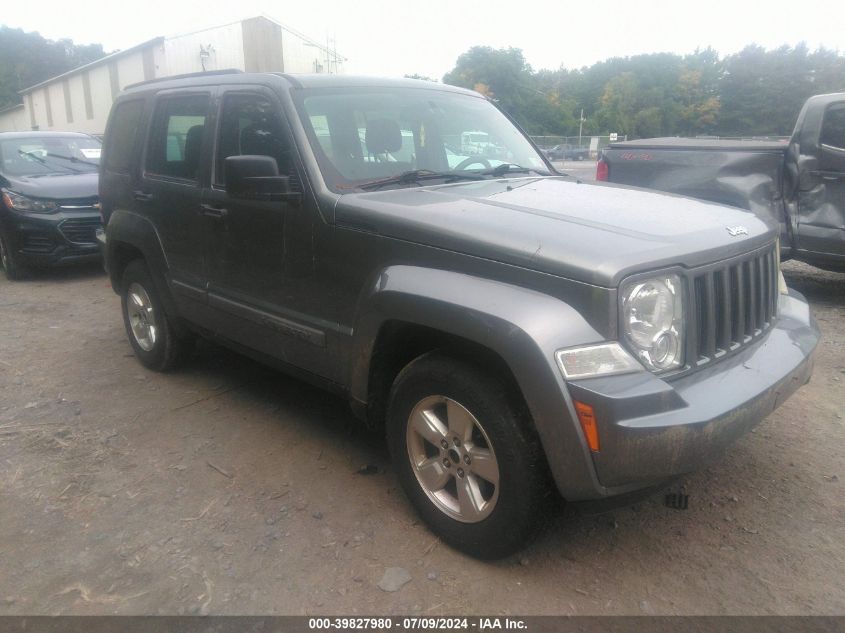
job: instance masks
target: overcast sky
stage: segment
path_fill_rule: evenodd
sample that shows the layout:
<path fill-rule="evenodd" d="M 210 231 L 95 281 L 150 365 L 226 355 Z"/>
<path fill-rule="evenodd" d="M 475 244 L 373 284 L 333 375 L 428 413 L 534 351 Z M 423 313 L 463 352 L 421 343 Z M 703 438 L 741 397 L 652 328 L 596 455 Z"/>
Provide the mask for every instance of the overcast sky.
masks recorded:
<path fill-rule="evenodd" d="M 89 0 L 41 0 L 37 2 L 8 0 L 0 16 L 0 23 L 30 31 L 34 30 L 51 39 L 68 37 L 79 43 L 102 43 L 107 50 L 124 49 L 156 36 L 183 33 L 264 13 L 324 43 L 327 36 L 335 38 L 338 53 L 348 58 L 347 73 L 393 76 L 415 73 L 438 78 L 453 67 L 457 57 L 473 45 L 522 48 L 533 69 L 577 68 L 609 57 L 667 51 L 683 53 L 711 46 L 723 54 L 734 52 L 753 42 L 770 48 L 805 41 L 810 45 L 845 50 L 845 0 L 758 1 L 740 0 L 601 0 L 571 1 L 431 0 L 319 0 L 288 2 L 281 0 L 251 0 L 192 2 L 184 0 L 97 1 Z"/>

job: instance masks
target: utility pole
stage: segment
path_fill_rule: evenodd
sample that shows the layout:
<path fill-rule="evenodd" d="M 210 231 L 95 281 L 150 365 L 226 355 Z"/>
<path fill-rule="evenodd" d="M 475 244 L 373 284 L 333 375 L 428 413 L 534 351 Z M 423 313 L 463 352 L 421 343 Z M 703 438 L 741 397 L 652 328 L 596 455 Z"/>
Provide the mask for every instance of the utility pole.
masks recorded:
<path fill-rule="evenodd" d="M 327 64 L 328 74 L 332 74 L 331 65 L 331 60 L 330 53 L 331 55 L 330 41 L 328 33 L 326 35 L 326 58 Z"/>
<path fill-rule="evenodd" d="M 580 112 L 579 123 L 579 145 L 578 143 L 579 149 L 582 145 L 582 136 L 583 122 L 585 121 L 584 116 L 584 112 L 583 107 Z"/>

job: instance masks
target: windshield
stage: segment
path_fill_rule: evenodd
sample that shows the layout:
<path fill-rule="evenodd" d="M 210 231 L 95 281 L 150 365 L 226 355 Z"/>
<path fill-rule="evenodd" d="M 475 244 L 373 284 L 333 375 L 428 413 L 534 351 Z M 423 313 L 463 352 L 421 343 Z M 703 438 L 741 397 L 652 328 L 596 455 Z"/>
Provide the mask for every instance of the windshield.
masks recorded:
<path fill-rule="evenodd" d="M 0 172 L 14 176 L 34 176 L 94 172 L 98 170 L 101 148 L 101 143 L 93 137 L 79 136 L 51 137 L 25 137 L 9 139 L 0 141 Z"/>
<path fill-rule="evenodd" d="M 298 110 L 327 185 L 336 192 L 350 191 L 373 182 L 419 171 L 462 175 L 479 174 L 504 164 L 548 174 L 548 167 L 523 134 L 495 107 L 485 99 L 469 95 L 426 89 L 404 88 L 374 88 L 314 89 L 295 92 Z M 403 187 L 420 185 L 418 180 L 404 178 L 390 186 Z"/>

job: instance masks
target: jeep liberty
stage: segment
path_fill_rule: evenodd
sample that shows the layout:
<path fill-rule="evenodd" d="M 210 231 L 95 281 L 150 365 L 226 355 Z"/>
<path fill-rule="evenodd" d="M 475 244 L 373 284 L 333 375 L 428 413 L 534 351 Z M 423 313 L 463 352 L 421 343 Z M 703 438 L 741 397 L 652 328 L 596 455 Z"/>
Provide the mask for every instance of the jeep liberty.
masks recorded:
<path fill-rule="evenodd" d="M 478 557 L 495 558 L 515 552 L 533 535 L 558 494 L 569 501 L 599 499 L 659 485 L 717 456 L 809 379 L 819 334 L 805 299 L 785 286 L 780 270 L 776 223 L 726 206 L 604 183 L 586 184 L 556 172 L 526 135 L 490 101 L 474 92 L 436 83 L 326 75 L 251 74 L 223 71 L 137 83 L 119 94 L 109 118 L 100 175 L 100 194 L 105 230 L 98 235 L 113 288 L 120 295 L 126 331 L 137 358 L 150 369 L 166 371 L 183 358 L 195 336 L 207 337 L 346 397 L 357 416 L 386 432 L 397 477 L 414 507 L 434 532 L 451 545 Z M 480 153 L 463 153 L 467 132 L 490 138 Z"/>

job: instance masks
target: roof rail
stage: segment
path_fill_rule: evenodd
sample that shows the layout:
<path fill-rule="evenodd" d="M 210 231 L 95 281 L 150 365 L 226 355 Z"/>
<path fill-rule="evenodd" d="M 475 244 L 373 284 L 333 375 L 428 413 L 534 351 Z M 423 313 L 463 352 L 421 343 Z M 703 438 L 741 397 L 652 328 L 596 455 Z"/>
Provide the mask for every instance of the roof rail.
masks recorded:
<path fill-rule="evenodd" d="M 124 87 L 124 90 L 161 82 L 172 80 L 176 80 L 199 77 L 234 74 L 243 73 L 240 69 L 233 68 L 227 69 L 189 73 L 176 75 L 164 76 L 131 84 Z"/>

